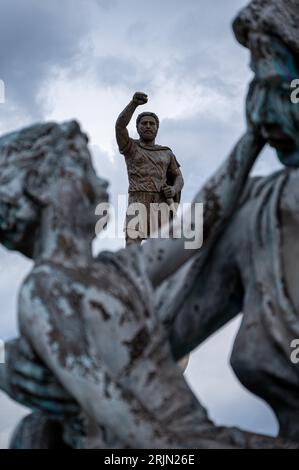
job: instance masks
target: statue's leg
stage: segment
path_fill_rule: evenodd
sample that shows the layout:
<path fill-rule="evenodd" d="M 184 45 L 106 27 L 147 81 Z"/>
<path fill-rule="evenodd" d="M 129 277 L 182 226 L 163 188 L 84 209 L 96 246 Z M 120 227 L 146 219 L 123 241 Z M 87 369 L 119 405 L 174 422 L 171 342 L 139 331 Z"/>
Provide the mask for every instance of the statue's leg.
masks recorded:
<path fill-rule="evenodd" d="M 12 449 L 52 449 L 67 448 L 62 439 L 62 425 L 57 421 L 49 419 L 46 414 L 39 412 L 33 412 L 21 420 L 17 426 L 11 438 L 9 448 Z"/>

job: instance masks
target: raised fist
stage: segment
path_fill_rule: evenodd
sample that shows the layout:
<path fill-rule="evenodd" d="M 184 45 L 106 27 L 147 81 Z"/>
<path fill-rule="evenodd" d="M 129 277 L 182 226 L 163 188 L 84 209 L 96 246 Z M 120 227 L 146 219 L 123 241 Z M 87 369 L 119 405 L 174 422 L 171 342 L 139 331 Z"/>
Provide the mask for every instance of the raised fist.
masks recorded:
<path fill-rule="evenodd" d="M 147 103 L 148 101 L 148 96 L 144 93 L 140 92 L 136 92 L 133 97 L 132 101 L 139 106 L 139 105 L 143 105 Z"/>

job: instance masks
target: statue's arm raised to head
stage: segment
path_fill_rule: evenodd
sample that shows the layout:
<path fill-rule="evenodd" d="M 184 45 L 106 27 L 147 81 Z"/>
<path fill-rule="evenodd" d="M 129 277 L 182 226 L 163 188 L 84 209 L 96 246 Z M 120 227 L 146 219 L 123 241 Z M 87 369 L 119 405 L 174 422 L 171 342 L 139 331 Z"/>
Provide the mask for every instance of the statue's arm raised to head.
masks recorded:
<path fill-rule="evenodd" d="M 117 142 L 120 152 L 122 152 L 129 142 L 130 137 L 127 128 L 135 111 L 138 106 L 146 104 L 148 100 L 146 93 L 136 92 L 130 102 L 121 113 L 118 117 L 115 127 L 116 137 Z"/>

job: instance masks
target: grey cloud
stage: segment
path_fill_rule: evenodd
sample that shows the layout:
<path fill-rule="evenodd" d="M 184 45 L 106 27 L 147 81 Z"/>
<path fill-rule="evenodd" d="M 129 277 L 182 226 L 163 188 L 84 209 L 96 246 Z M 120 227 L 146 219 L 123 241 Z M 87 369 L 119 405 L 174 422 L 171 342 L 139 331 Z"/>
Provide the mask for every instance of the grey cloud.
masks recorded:
<path fill-rule="evenodd" d="M 207 178 L 214 172 L 231 150 L 234 144 L 241 135 L 243 125 L 239 115 L 237 121 L 230 119 L 224 121 L 217 118 L 217 113 L 210 115 L 207 113 L 197 113 L 197 115 L 187 119 L 171 119 L 163 120 L 161 124 L 160 137 L 161 144 L 170 145 L 181 164 L 185 181 L 185 185 L 182 195 L 182 199 L 189 202 Z"/>
<path fill-rule="evenodd" d="M 26 111 L 32 118 L 37 119 L 41 118 L 43 113 L 43 105 L 39 98 L 39 93 L 44 82 L 59 68 L 69 67 L 80 47 L 80 42 L 89 31 L 92 21 L 90 11 L 83 0 L 76 0 L 76 9 L 72 1 L 68 0 L 61 2 L 54 0 L 50 2 L 41 2 L 37 0 L 2 0 L 0 9 L 1 77 L 6 85 L 6 95 L 7 105 L 14 105 Z"/>
<path fill-rule="evenodd" d="M 96 4 L 102 9 L 109 11 L 112 9 L 113 9 L 119 4 L 119 0 L 95 0 Z"/>
<path fill-rule="evenodd" d="M 179 90 L 181 84 L 188 85 L 195 88 L 199 86 L 206 91 L 207 94 L 216 90 L 229 98 L 233 98 L 240 93 L 239 83 L 242 78 L 245 84 L 249 79 L 250 73 L 242 55 L 241 56 L 235 55 L 234 60 L 228 61 L 229 66 L 225 67 L 214 54 L 210 54 L 207 50 L 204 49 L 191 54 L 186 54 L 179 58 L 175 59 L 165 68 L 164 73 L 165 77 L 171 77 L 172 81 L 176 82 Z M 238 69 L 238 75 L 234 72 Z M 232 62 L 234 66 L 232 71 Z"/>
<path fill-rule="evenodd" d="M 232 0 L 224 2 L 208 2 L 205 0 L 193 0 L 184 5 L 183 11 L 179 11 L 169 37 L 172 43 L 186 51 L 189 47 L 192 51 L 203 46 L 209 49 L 213 49 L 218 45 L 224 42 L 230 41 L 230 39 L 233 35 L 231 28 L 231 24 L 232 20 L 237 13 L 249 0 Z"/>
<path fill-rule="evenodd" d="M 136 79 L 135 78 L 137 74 L 137 66 L 133 62 L 128 60 L 128 59 L 110 56 L 106 56 L 98 59 L 97 62 L 97 69 L 98 73 L 99 81 L 105 85 L 113 86 L 117 85 L 118 87 L 131 82 Z"/>
<path fill-rule="evenodd" d="M 34 119 L 42 118 L 44 111 L 44 104 L 39 94 L 43 85 L 61 68 L 81 73 L 90 68 L 95 71 L 101 84 L 105 85 L 143 89 L 146 85 L 150 92 L 155 89 L 155 82 L 164 66 L 160 59 L 164 55 L 166 63 L 171 62 L 172 68 L 165 68 L 166 77 L 194 81 L 201 77 L 204 69 L 222 73 L 216 58 L 209 51 L 210 44 L 223 44 L 226 37 L 233 43 L 229 23 L 232 17 L 245 2 L 241 0 L 230 0 L 225 8 L 219 1 L 216 8 L 204 0 L 184 2 L 169 0 L 162 2 L 152 1 L 145 14 L 138 1 L 118 2 L 109 0 L 93 0 L 87 4 L 82 0 L 77 0 L 75 9 L 71 0 L 42 3 L 37 0 L 29 0 L 25 3 L 21 0 L 3 0 L 1 4 L 0 27 L 0 41 L 2 52 L 1 74 L 7 86 L 7 108 L 10 103 L 26 111 Z M 106 51 L 101 57 L 95 57 L 93 47 L 86 46 L 88 36 L 97 31 Z M 117 41 L 117 50 L 111 51 L 111 43 Z M 127 51 L 131 48 L 135 51 L 133 55 Z M 92 8 L 93 3 L 100 8 Z M 85 40 L 85 45 L 83 50 L 81 45 Z M 228 60 L 235 61 L 231 55 Z M 221 79 L 218 75 L 218 86 Z M 177 57 L 181 53 L 184 57 Z M 198 55 L 198 50 L 203 52 Z"/>
<path fill-rule="evenodd" d="M 125 38 L 131 45 L 140 45 L 144 44 L 145 39 L 147 35 L 150 35 L 151 27 L 150 23 L 143 18 L 139 18 L 132 22 L 127 28 Z"/>
<path fill-rule="evenodd" d="M 178 83 L 182 80 L 193 85 L 200 84 L 211 88 L 217 86 L 233 96 L 235 92 L 235 84 L 241 80 L 247 80 L 249 74 L 248 69 L 248 52 L 239 46 L 234 37 L 231 27 L 231 21 L 241 7 L 245 4 L 247 0 L 232 0 L 228 2 L 207 2 L 202 0 L 189 2 L 187 7 L 182 15 L 178 15 L 176 20 L 172 25 L 168 33 L 169 48 L 173 51 L 173 59 L 170 65 L 169 75 L 176 77 Z"/>
<path fill-rule="evenodd" d="M 240 47 L 234 39 L 230 24 L 233 17 L 247 0 L 232 0 L 228 2 L 218 2 L 212 3 L 205 0 L 184 2 L 169 0 L 162 2 L 153 1 L 146 10 L 146 16 L 136 0 L 131 0 L 120 5 L 109 15 L 109 26 L 113 26 L 113 54 L 109 54 L 110 45 L 108 41 L 105 57 L 89 57 L 94 66 L 99 83 L 112 86 L 125 87 L 129 90 L 146 88 L 150 93 L 155 93 L 162 82 L 176 85 L 179 93 L 181 84 L 192 86 L 202 85 L 208 91 L 216 87 L 232 97 L 239 91 L 237 85 L 242 81 L 248 80 L 248 52 Z M 105 30 L 101 32 L 106 38 L 109 33 Z"/>
<path fill-rule="evenodd" d="M 98 83 L 106 87 L 114 87 L 132 89 L 134 90 L 148 88 L 151 81 L 154 77 L 152 71 L 139 62 L 135 60 L 125 57 L 107 56 L 95 58 L 93 66 L 98 80 Z"/>

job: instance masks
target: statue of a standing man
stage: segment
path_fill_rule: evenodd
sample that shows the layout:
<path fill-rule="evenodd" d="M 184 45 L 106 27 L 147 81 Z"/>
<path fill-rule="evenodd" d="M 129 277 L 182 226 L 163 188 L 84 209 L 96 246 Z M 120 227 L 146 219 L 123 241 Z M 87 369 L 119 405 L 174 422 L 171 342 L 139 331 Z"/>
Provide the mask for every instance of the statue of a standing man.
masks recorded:
<path fill-rule="evenodd" d="M 130 139 L 127 127 L 137 107 L 148 102 L 148 97 L 145 93 L 136 92 L 131 101 L 119 116 L 116 122 L 116 137 L 120 153 L 124 155 L 127 167 L 129 183 L 129 196 L 125 227 L 126 235 L 126 244 L 139 243 L 144 239 L 150 238 L 167 220 L 168 224 L 173 214 L 173 202 L 178 203 L 180 199 L 180 194 L 184 183 L 179 164 L 170 148 L 154 144 L 159 128 L 159 120 L 156 114 L 149 112 L 144 112 L 137 117 L 136 125 L 139 136 L 138 140 Z M 137 217 L 138 223 L 134 226 L 130 221 L 136 220 L 135 208 L 142 204 L 146 212 L 137 210 Z"/>

